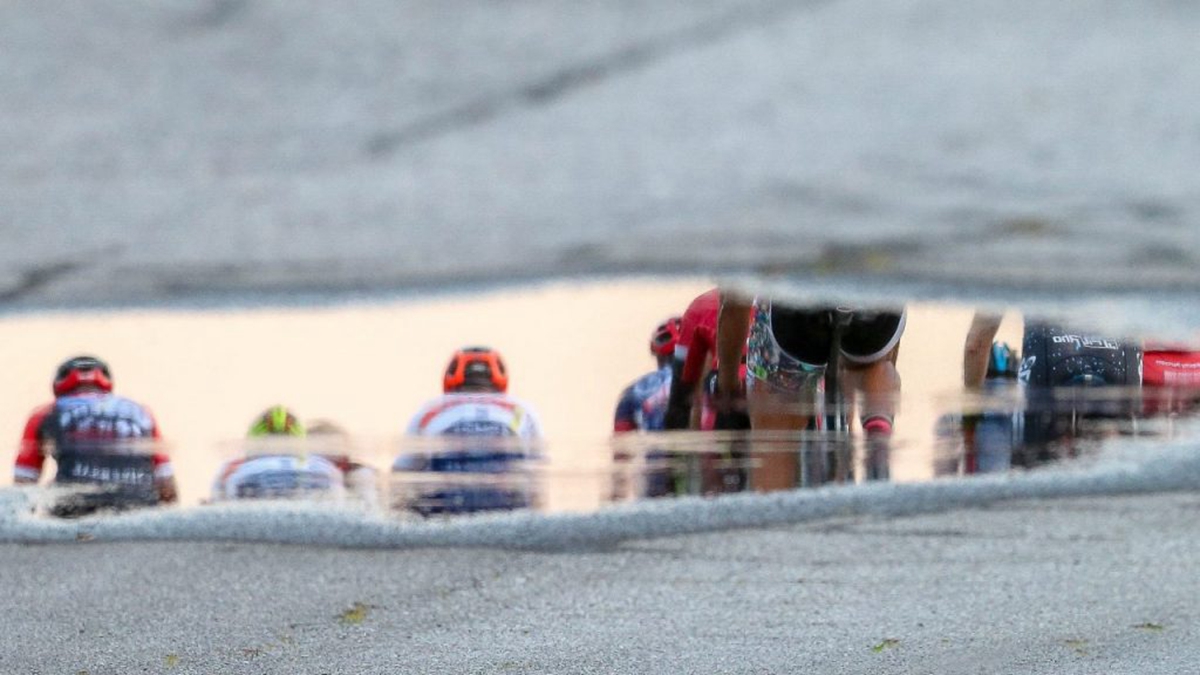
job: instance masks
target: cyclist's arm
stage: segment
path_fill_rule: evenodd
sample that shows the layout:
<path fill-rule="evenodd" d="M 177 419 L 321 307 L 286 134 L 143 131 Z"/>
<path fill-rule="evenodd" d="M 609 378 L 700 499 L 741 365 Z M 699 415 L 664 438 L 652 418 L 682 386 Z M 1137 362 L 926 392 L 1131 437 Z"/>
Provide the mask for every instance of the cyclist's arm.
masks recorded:
<path fill-rule="evenodd" d="M 617 434 L 636 431 L 638 427 L 635 414 L 635 403 L 632 392 L 633 384 L 623 389 L 620 395 L 614 411 L 613 422 L 613 433 Z"/>
<path fill-rule="evenodd" d="M 723 291 L 721 295 L 721 305 L 717 329 L 717 354 L 719 364 L 739 364 L 744 349 L 751 312 L 751 299 L 739 293 Z M 739 367 L 720 367 L 718 371 L 718 398 L 739 397 L 743 394 L 743 384 L 740 379 Z"/>
<path fill-rule="evenodd" d="M 155 475 L 154 482 L 161 503 L 173 503 L 178 501 L 178 492 L 172 464 L 164 449 L 154 452 Z M 157 441 L 162 441 L 161 430 L 154 415 L 147 408 L 146 413 L 152 424 L 151 437 Z"/>
<path fill-rule="evenodd" d="M 993 341 L 1001 323 L 1002 315 L 998 314 L 982 312 L 976 312 L 974 316 L 965 341 L 963 361 L 963 381 L 966 388 L 976 389 L 982 387 L 987 373 L 988 362 Z"/>
<path fill-rule="evenodd" d="M 36 484 L 40 478 L 45 459 L 43 448 L 42 424 L 50 407 L 46 406 L 35 411 L 28 419 L 24 430 L 14 468 L 14 484 Z"/>
<path fill-rule="evenodd" d="M 698 383 L 685 383 L 683 377 L 685 360 L 675 356 L 672 361 L 672 375 L 667 410 L 665 414 L 664 425 L 666 430 L 679 430 L 688 428 L 692 415 L 693 401 Z"/>

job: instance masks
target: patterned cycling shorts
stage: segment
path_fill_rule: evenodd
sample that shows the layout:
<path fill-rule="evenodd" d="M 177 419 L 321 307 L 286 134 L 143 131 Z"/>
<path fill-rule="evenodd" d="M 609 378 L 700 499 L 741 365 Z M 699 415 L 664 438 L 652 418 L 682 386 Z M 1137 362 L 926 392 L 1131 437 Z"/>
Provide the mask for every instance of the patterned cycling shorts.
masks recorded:
<path fill-rule="evenodd" d="M 834 335 L 833 325 L 835 312 L 833 308 L 804 308 L 776 305 L 773 312 L 771 301 L 759 299 L 755 303 L 755 310 L 748 343 L 747 362 L 747 388 L 764 387 L 777 392 L 794 394 L 820 391 Z M 897 346 L 905 327 L 905 312 L 876 312 L 854 311 L 841 338 L 841 355 L 848 363 L 863 365 L 887 358 Z"/>
<path fill-rule="evenodd" d="M 762 388 L 772 392 L 797 394 L 817 392 L 822 386 L 826 365 L 809 363 L 789 355 L 780 348 L 773 335 L 770 318 L 770 304 L 757 300 L 747 347 L 747 358 L 746 382 L 748 390 Z"/>

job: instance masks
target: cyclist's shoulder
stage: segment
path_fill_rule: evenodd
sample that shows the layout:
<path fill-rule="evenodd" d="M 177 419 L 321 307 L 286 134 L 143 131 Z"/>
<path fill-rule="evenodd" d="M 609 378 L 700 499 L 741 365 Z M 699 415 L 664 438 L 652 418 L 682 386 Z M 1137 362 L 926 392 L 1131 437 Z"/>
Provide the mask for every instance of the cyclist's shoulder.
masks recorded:
<path fill-rule="evenodd" d="M 652 394 L 669 385 L 672 377 L 672 371 L 669 365 L 668 366 L 643 374 L 629 386 L 629 390 L 636 396 L 644 397 Z"/>

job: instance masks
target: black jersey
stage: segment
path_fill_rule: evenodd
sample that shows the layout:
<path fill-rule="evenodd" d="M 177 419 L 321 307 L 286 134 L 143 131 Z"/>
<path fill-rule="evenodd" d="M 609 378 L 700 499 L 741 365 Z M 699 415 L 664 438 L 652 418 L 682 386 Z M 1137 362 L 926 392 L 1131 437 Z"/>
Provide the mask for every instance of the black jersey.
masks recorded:
<path fill-rule="evenodd" d="M 1024 334 L 1020 372 L 1020 380 L 1031 388 L 1097 386 L 1137 387 L 1141 385 L 1141 370 L 1142 352 L 1139 346 L 1122 340 L 1070 331 L 1052 325 L 1035 323 L 1027 326 Z"/>
<path fill-rule="evenodd" d="M 1042 455 L 1053 450 L 1047 445 L 1071 437 L 1087 433 L 1088 420 L 1127 417 L 1137 409 L 1141 381 L 1142 351 L 1138 345 L 1118 339 L 1082 333 L 1043 323 L 1026 323 L 1019 378 L 1026 387 L 1026 408 L 1023 416 L 1025 451 L 1040 460 L 1050 458 Z"/>

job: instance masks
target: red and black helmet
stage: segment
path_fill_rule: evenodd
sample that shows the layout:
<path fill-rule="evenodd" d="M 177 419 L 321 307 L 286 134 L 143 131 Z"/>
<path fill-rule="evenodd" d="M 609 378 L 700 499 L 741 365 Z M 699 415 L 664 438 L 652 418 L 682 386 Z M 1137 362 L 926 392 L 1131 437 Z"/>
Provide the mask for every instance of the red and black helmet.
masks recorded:
<path fill-rule="evenodd" d="M 503 360 L 498 352 L 486 347 L 465 347 L 455 352 L 449 363 L 444 376 L 443 391 L 449 393 L 459 391 L 465 387 L 487 389 L 499 392 L 505 392 L 508 384 L 507 372 Z"/>
<path fill-rule="evenodd" d="M 653 355 L 660 358 L 665 357 L 670 357 L 673 353 L 682 331 L 682 319 L 676 316 L 668 319 L 654 329 L 650 341 L 650 350 Z"/>
<path fill-rule="evenodd" d="M 113 387 L 111 374 L 107 364 L 96 357 L 83 355 L 70 358 L 58 367 L 52 387 L 55 397 L 67 395 L 82 387 L 91 387 L 107 392 L 111 392 Z"/>

